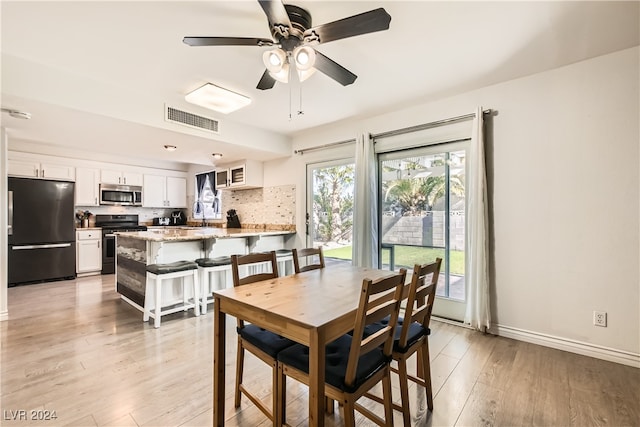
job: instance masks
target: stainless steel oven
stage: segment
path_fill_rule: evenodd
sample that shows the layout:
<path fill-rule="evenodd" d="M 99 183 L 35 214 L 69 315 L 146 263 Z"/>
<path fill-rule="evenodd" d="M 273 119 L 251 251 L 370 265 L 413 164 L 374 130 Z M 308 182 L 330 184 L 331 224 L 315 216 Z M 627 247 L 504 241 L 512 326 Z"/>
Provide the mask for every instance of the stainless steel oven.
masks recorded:
<path fill-rule="evenodd" d="M 116 248 L 116 237 L 115 232 L 138 231 L 143 231 L 147 229 L 146 226 L 138 224 L 138 215 L 96 215 L 96 227 L 102 228 L 102 267 L 101 274 L 111 274 L 115 273 Z"/>
<path fill-rule="evenodd" d="M 117 185 L 111 184 L 100 184 L 100 205 L 113 205 L 136 206 L 142 206 L 142 187 L 140 186 Z"/>

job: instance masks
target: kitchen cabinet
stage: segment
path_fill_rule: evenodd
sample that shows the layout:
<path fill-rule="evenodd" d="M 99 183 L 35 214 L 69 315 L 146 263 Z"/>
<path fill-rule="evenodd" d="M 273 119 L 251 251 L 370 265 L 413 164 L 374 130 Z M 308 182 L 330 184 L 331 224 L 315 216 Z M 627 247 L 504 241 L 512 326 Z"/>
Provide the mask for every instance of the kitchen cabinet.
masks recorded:
<path fill-rule="evenodd" d="M 76 271 L 79 276 L 83 275 L 100 274 L 102 267 L 102 233 L 100 228 L 93 228 L 95 229 L 76 230 Z"/>
<path fill-rule="evenodd" d="M 263 186 L 263 166 L 262 162 L 247 160 L 245 162 L 222 167 L 216 169 L 216 189 L 225 188 L 237 189 L 246 188 L 258 188 Z"/>
<path fill-rule="evenodd" d="M 225 168 L 223 169 L 216 169 L 215 173 L 215 177 L 216 183 L 215 182 L 216 189 L 227 188 L 228 179 L 229 175 L 229 169 Z"/>
<path fill-rule="evenodd" d="M 143 207 L 160 207 L 183 208 L 187 208 L 186 193 L 186 178 L 169 176 L 153 175 L 145 174 L 143 181 Z"/>
<path fill-rule="evenodd" d="M 76 206 L 99 206 L 99 193 L 100 173 L 100 169 L 94 168 L 77 167 L 76 172 L 75 199 Z"/>
<path fill-rule="evenodd" d="M 105 169 L 101 169 L 100 183 L 117 184 L 123 185 L 142 186 L 143 184 L 143 173 Z"/>
<path fill-rule="evenodd" d="M 8 162 L 8 175 L 13 176 L 34 178 L 73 181 L 75 180 L 75 168 L 72 166 L 65 165 L 48 162 L 41 162 L 34 160 L 16 160 L 10 159 Z"/>

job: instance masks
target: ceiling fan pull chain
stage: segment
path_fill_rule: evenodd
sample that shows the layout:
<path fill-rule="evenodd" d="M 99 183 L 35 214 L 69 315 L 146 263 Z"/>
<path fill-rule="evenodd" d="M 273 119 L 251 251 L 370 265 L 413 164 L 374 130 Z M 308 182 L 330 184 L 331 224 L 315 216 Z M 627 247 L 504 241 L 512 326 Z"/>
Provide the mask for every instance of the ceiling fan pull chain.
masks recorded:
<path fill-rule="evenodd" d="M 289 121 L 293 120 L 292 119 L 292 85 L 289 85 Z"/>
<path fill-rule="evenodd" d="M 299 89 L 299 109 L 297 113 L 299 115 L 304 115 L 304 111 L 302 105 L 302 99 L 303 93 L 302 84 L 300 84 Z"/>

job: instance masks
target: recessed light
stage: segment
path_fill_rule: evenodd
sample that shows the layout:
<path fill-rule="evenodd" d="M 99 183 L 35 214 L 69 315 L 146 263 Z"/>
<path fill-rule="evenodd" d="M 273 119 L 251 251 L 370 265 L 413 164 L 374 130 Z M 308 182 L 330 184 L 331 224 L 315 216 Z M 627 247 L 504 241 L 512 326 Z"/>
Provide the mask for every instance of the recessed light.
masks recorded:
<path fill-rule="evenodd" d="M 172 145 L 164 145 L 164 149 L 171 152 L 175 151 L 177 148 L 176 146 Z"/>
<path fill-rule="evenodd" d="M 31 114 L 27 112 L 12 109 L 6 108 L 1 108 L 2 113 L 3 112 L 7 112 L 11 117 L 22 119 L 27 119 L 27 120 L 31 118 Z"/>
<path fill-rule="evenodd" d="M 220 153 L 213 153 L 212 155 L 215 160 L 221 159 L 224 156 Z"/>
<path fill-rule="evenodd" d="M 184 96 L 186 101 L 199 106 L 226 114 L 237 110 L 250 104 L 252 100 L 245 96 L 220 87 L 210 83 L 208 83 Z"/>

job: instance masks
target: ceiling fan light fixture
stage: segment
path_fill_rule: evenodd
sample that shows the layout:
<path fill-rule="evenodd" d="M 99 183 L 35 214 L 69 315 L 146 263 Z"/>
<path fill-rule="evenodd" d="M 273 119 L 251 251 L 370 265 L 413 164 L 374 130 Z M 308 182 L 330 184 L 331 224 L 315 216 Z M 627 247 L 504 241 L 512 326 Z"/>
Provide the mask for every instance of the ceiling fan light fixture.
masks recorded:
<path fill-rule="evenodd" d="M 311 68 L 307 70 L 303 70 L 297 69 L 297 72 L 300 83 L 306 80 L 310 77 L 316 72 L 316 68 Z"/>
<path fill-rule="evenodd" d="M 293 56 L 296 64 L 296 68 L 301 71 L 306 71 L 312 69 L 315 63 L 316 58 L 316 54 L 314 49 L 308 46 L 298 46 L 293 52 Z"/>
<path fill-rule="evenodd" d="M 288 83 L 289 79 L 289 64 L 285 63 L 281 68 L 280 70 L 276 72 L 269 70 L 269 74 L 276 80 L 283 83 Z"/>
<path fill-rule="evenodd" d="M 251 104 L 251 99 L 245 96 L 207 82 L 206 84 L 191 92 L 185 96 L 185 100 L 190 103 L 225 114 L 230 113 Z"/>
<path fill-rule="evenodd" d="M 281 49 L 273 49 L 263 53 L 263 62 L 267 69 L 272 73 L 278 73 L 283 69 L 287 62 L 287 57 L 285 52 Z"/>

